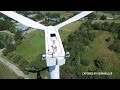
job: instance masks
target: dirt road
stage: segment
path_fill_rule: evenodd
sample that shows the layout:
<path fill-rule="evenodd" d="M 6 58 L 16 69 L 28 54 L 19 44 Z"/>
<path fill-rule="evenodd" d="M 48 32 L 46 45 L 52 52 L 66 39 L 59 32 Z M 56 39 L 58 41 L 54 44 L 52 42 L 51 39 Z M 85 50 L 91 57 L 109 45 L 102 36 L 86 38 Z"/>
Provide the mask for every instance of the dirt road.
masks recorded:
<path fill-rule="evenodd" d="M 11 63 L 7 60 L 1 57 L 2 52 L 1 54 L 2 50 L 0 48 L 0 62 L 7 66 L 7 67 L 13 71 L 19 76 L 24 77 L 24 79 L 29 79 L 22 71 L 13 64 Z"/>

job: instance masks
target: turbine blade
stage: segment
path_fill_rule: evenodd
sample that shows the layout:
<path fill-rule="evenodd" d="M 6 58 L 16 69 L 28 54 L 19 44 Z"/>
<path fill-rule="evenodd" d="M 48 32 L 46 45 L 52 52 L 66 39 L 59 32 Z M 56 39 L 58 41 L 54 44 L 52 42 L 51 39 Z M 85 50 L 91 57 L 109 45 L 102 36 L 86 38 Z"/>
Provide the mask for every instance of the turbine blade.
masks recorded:
<path fill-rule="evenodd" d="M 94 11 L 84 11 L 80 13 L 69 19 L 55 26 L 56 29 L 59 29 L 64 26 L 68 24 L 78 20 L 84 17 L 93 12 Z"/>
<path fill-rule="evenodd" d="M 32 20 L 17 13 L 12 11 L 0 11 L 2 13 L 13 19 L 26 26 L 33 28 L 44 30 L 46 29 L 46 26 L 43 25 L 38 23 L 38 22 Z"/>

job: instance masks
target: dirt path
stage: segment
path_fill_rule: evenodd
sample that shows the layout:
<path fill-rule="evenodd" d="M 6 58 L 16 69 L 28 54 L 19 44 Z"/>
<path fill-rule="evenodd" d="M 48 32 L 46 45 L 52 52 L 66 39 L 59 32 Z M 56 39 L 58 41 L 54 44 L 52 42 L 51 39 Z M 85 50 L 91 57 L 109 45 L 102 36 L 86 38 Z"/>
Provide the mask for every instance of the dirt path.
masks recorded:
<path fill-rule="evenodd" d="M 4 32 L 14 36 L 16 34 L 9 32 L 11 31 L 3 30 L 5 31 L 0 31 L 0 32 Z"/>
<path fill-rule="evenodd" d="M 7 60 L 1 57 L 2 52 L 1 54 L 2 50 L 0 50 L 0 62 L 7 66 L 7 67 L 13 71 L 19 76 L 24 77 L 24 79 L 29 79 L 22 71 L 13 64 L 11 63 Z"/>

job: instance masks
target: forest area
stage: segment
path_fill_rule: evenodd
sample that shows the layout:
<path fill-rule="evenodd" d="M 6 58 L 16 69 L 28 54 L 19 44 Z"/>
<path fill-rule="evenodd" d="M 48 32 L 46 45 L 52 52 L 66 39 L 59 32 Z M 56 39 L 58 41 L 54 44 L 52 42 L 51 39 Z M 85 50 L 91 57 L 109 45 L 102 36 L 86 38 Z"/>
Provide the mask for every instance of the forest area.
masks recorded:
<path fill-rule="evenodd" d="M 107 22 L 101 23 L 103 22 L 98 22 L 92 23 L 92 21 L 87 21 L 81 25 L 78 30 L 77 30 L 73 33 L 72 33 L 68 36 L 67 40 L 63 41 L 65 42 L 63 43 L 66 51 L 70 51 L 71 56 L 70 58 L 66 60 L 66 65 L 62 67 L 61 72 L 61 77 L 64 79 L 102 79 L 119 78 L 120 73 L 118 72 L 118 68 L 120 68 L 118 64 L 114 64 L 113 65 L 112 70 L 108 70 L 110 69 L 106 67 L 110 66 L 108 64 L 108 63 L 112 63 L 115 61 L 110 62 L 109 57 L 103 58 L 104 54 L 102 57 L 102 55 L 100 56 L 94 53 L 96 58 L 93 58 L 94 56 L 93 54 L 90 54 L 90 53 L 85 56 L 85 53 L 89 52 L 89 49 L 92 48 L 90 45 L 99 35 L 101 32 L 105 32 L 106 33 L 105 37 L 109 31 L 109 34 L 111 34 L 111 36 L 107 35 L 110 37 L 105 38 L 104 42 L 109 44 L 106 48 L 110 50 L 109 52 L 113 51 L 118 54 L 119 52 L 120 54 L 120 24 L 118 23 L 113 22 L 111 23 Z M 102 76 L 97 75 L 85 76 L 82 75 L 82 72 L 86 72 L 84 71 L 89 72 L 101 72 L 99 71 L 105 72 L 110 71 L 116 73 L 118 73 L 118 76 L 117 74 L 113 76 L 101 75 Z M 118 56 L 117 58 L 117 63 L 119 63 L 120 65 L 120 59 Z M 91 58 L 88 58 L 89 54 L 92 56 L 90 56 Z M 99 40 L 99 42 L 98 43 L 102 45 Z M 117 65 L 117 68 L 113 68 L 116 66 Z M 103 36 L 100 37 L 103 38 Z M 115 59 L 114 57 L 113 61 Z M 103 46 L 102 48 L 104 48 Z M 99 49 L 101 49 L 100 47 Z M 97 49 L 97 46 L 96 47 Z M 97 54 L 97 51 L 96 52 Z"/>

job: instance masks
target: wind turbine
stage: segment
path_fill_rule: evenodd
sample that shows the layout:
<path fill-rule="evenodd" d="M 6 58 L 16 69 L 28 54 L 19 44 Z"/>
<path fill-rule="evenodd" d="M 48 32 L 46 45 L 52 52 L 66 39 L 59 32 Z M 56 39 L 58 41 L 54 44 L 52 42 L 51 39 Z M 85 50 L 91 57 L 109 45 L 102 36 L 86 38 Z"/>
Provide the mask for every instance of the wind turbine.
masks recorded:
<path fill-rule="evenodd" d="M 47 53 L 43 54 L 42 58 L 43 57 L 45 61 L 46 59 L 46 63 L 49 68 L 50 76 L 51 79 L 58 79 L 60 78 L 59 67 L 64 64 L 65 64 L 65 57 L 69 57 L 69 55 L 70 57 L 69 52 L 65 52 L 61 40 L 58 30 L 62 27 L 68 24 L 78 20 L 84 17 L 93 12 L 94 11 L 84 11 L 67 20 L 55 26 L 45 26 L 28 18 L 21 15 L 15 12 L 11 11 L 0 11 L 2 13 L 13 19 L 26 26 L 31 27 L 37 29 L 44 30 L 45 32 L 45 40 L 46 52 Z"/>

